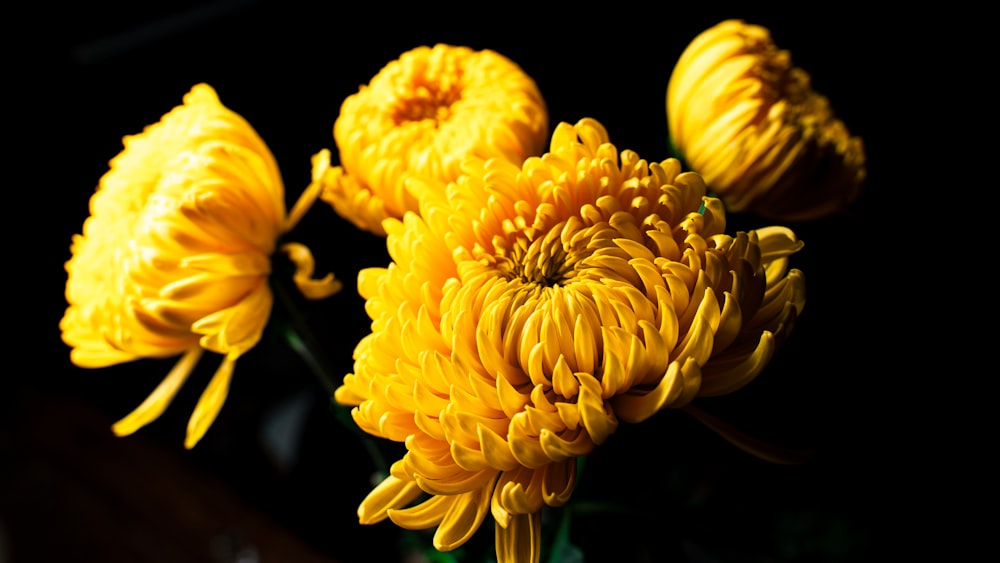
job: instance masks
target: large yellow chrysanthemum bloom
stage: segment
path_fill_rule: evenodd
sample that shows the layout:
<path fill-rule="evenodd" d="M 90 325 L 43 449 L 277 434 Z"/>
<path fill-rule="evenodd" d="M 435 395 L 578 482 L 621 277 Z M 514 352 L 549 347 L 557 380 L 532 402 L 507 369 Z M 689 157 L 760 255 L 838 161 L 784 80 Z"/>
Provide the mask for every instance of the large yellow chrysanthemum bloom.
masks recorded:
<path fill-rule="evenodd" d="M 764 217 L 783 220 L 809 220 L 840 211 L 856 200 L 866 173 L 862 139 L 850 136 L 843 122 L 835 118 L 827 98 L 811 90 L 809 74 L 793 65 L 788 51 L 777 49 L 766 28 L 729 19 L 701 33 L 684 51 L 670 76 L 666 104 L 671 141 L 692 169 L 704 177 L 711 191 L 721 197 L 731 212 L 751 212 Z"/>
<path fill-rule="evenodd" d="M 434 546 L 449 551 L 469 539 L 490 511 L 495 521 L 498 561 L 538 561 L 541 507 L 563 505 L 570 497 L 575 477 L 575 460 L 606 440 L 622 422 L 640 422 L 662 409 L 683 407 L 696 397 L 726 394 L 741 388 L 760 372 L 804 305 L 804 279 L 798 270 L 788 270 L 787 257 L 802 246 L 791 231 L 777 226 L 733 236 L 725 234 L 725 214 L 720 200 L 709 198 L 699 175 L 681 172 L 677 159 L 648 164 L 631 151 L 618 152 L 600 123 L 586 118 L 573 126 L 563 123 L 555 129 L 549 154 L 527 159 L 521 167 L 500 159 L 467 161 L 464 176 L 447 186 L 413 181 L 413 192 L 421 198 L 420 213 L 386 221 L 390 266 L 361 271 L 358 282 L 373 329 L 356 347 L 354 371 L 335 392 L 336 401 L 349 406 L 358 425 L 369 434 L 405 443 L 407 453 L 358 508 L 362 524 L 388 519 L 412 530 L 437 526 Z M 432 496 L 409 507 L 424 493 Z"/>
<path fill-rule="evenodd" d="M 314 179 L 290 215 L 286 215 L 282 180 L 270 150 L 244 119 L 221 104 L 213 88 L 200 83 L 184 97 L 183 103 L 140 134 L 124 137 L 124 150 L 113 159 L 90 202 L 91 214 L 72 242 L 72 256 L 66 264 L 68 308 L 60 324 L 63 340 L 72 347 L 71 361 L 86 368 L 104 367 L 141 358 L 162 358 L 183 354 L 173 370 L 140 407 L 112 426 L 116 435 L 127 435 L 157 418 L 169 404 L 205 349 L 225 356 L 190 418 L 185 445 L 192 448 L 212 424 L 225 400 L 236 359 L 258 342 L 269 316 L 273 299 L 267 280 L 278 237 L 291 229 L 318 195 L 319 183 Z M 336 292 L 341 285 L 330 275 L 320 280 L 310 279 L 314 263 L 308 249 L 294 242 L 281 247 L 296 265 L 295 282 L 308 298 L 321 298 Z"/>
<path fill-rule="evenodd" d="M 387 217 L 401 218 L 406 211 L 418 211 L 417 201 L 405 188 L 406 177 L 417 176 L 447 182 L 458 178 L 461 160 L 470 154 L 484 159 L 498 157 L 520 165 L 526 157 L 541 154 L 548 136 L 548 115 L 544 101 L 534 81 L 515 63 L 491 50 L 476 51 L 467 47 L 438 44 L 432 48 L 425 46 L 410 50 L 385 66 L 369 83 L 344 101 L 333 131 L 342 166 L 330 168 L 325 177 L 322 198 L 333 206 L 337 213 L 364 229 L 384 237 L 382 222 Z"/>

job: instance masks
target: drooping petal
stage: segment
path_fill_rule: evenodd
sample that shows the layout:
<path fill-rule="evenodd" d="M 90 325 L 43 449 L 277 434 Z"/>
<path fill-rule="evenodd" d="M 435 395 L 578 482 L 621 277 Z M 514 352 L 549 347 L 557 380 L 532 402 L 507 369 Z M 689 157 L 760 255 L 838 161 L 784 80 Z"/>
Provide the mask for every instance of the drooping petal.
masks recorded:
<path fill-rule="evenodd" d="M 217 417 L 227 396 L 236 360 L 236 355 L 227 355 L 223 360 L 196 405 L 188 424 L 185 442 L 185 447 L 189 449 L 194 447 L 200 440 Z"/>
<path fill-rule="evenodd" d="M 140 428 L 158 418 L 170 403 L 202 355 L 203 349 L 195 347 L 191 349 L 184 354 L 168 374 L 142 404 L 125 417 L 114 424 L 111 428 L 117 436 L 125 436 L 133 433 Z"/>
<path fill-rule="evenodd" d="M 525 514 L 519 514 L 512 516 L 507 526 L 495 526 L 497 563 L 519 563 L 523 562 L 536 563 L 540 561 L 541 549 L 541 516 L 540 512 Z"/>

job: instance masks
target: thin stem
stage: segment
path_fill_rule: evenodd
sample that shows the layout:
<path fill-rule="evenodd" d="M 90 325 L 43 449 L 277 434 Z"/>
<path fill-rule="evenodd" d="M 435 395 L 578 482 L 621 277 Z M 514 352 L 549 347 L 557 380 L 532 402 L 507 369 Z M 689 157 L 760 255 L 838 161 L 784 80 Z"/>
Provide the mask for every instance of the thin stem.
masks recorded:
<path fill-rule="evenodd" d="M 330 404 L 338 421 L 361 439 L 362 445 L 366 450 L 377 473 L 382 477 L 388 475 L 388 463 L 370 435 L 362 431 L 354 421 L 347 407 L 338 403 L 332 398 L 337 385 L 325 356 L 302 315 L 283 283 L 276 281 L 273 285 L 275 293 L 287 317 L 287 322 L 281 324 L 281 333 L 287 343 L 302 359 L 323 389 L 327 396 L 331 398 Z"/>
<path fill-rule="evenodd" d="M 299 354 L 328 395 L 332 395 L 336 387 L 335 380 L 332 375 L 325 357 L 321 354 L 319 346 L 308 327 L 303 316 L 286 289 L 283 283 L 278 281 L 272 285 L 279 302 L 287 316 L 288 323 L 282 323 L 282 335 L 293 350 Z"/>

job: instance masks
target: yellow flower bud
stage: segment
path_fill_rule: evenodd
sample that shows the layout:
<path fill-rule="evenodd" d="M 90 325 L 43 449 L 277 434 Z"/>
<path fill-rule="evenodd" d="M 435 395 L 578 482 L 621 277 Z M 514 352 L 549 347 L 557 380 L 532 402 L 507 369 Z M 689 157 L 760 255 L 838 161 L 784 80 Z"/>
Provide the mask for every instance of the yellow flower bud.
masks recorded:
<path fill-rule="evenodd" d="M 835 118 L 827 98 L 812 90 L 808 73 L 793 66 L 789 52 L 777 49 L 766 28 L 729 19 L 701 33 L 684 51 L 674 69 L 668 87 L 666 105 L 671 142 L 689 166 L 705 178 L 710 191 L 719 196 L 730 211 L 751 213 L 774 220 L 810 220 L 841 211 L 858 198 L 865 175 L 865 154 L 861 138 L 850 136 L 843 122 Z"/>

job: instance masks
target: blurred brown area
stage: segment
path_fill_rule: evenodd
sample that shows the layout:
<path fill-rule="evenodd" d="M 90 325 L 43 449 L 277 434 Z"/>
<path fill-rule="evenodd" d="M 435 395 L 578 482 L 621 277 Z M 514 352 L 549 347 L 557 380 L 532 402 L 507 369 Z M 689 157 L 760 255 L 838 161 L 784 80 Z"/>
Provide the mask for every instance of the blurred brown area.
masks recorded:
<path fill-rule="evenodd" d="M 230 485 L 140 436 L 120 440 L 109 431 L 112 419 L 79 398 L 47 396 L 35 390 L 22 389 L 11 403 L 14 407 L 5 411 L 0 434 L 0 517 L 8 539 L 6 563 L 40 561 L 98 561 L 108 563 L 249 563 L 259 561 L 282 561 L 308 563 L 334 563 L 338 561 L 304 544 L 295 534 L 243 500 Z"/>

